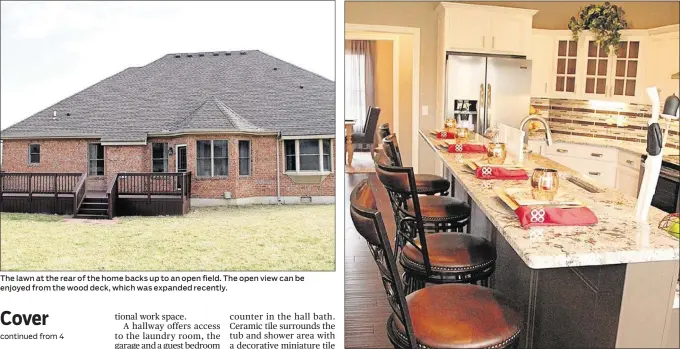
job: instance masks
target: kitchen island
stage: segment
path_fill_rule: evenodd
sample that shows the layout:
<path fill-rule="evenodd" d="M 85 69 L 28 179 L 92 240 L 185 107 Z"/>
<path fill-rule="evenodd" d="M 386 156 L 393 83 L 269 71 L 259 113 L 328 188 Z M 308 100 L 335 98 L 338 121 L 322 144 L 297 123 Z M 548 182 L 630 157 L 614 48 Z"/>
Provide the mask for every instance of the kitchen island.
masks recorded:
<path fill-rule="evenodd" d="M 677 347 L 677 328 L 671 329 L 673 315 L 677 318 L 677 309 L 673 309 L 679 270 L 679 241 L 656 226 L 666 213 L 651 207 L 648 225 L 635 222 L 635 199 L 613 189 L 597 186 L 602 192 L 593 193 L 567 180 L 560 180 L 560 188 L 578 196 L 598 217 L 598 224 L 585 227 L 546 227 L 522 229 L 514 212 L 495 194 L 493 187 L 528 187 L 529 181 L 479 180 L 471 173 L 465 161 L 484 157 L 479 154 L 451 154 L 440 146 L 441 141 L 427 131 L 420 131 L 421 136 L 444 164 L 454 183 L 453 195 L 470 203 L 472 208 L 472 218 L 469 227 L 470 233 L 485 237 L 496 245 L 498 257 L 490 285 L 516 301 L 525 314 L 525 334 L 522 338 L 521 347 L 531 348 L 598 347 Z M 586 179 L 574 171 L 540 155 L 530 154 L 519 165 L 528 169 L 539 167 L 556 168 L 563 174 Z M 470 138 L 470 143 L 481 143 L 484 139 L 474 133 Z"/>

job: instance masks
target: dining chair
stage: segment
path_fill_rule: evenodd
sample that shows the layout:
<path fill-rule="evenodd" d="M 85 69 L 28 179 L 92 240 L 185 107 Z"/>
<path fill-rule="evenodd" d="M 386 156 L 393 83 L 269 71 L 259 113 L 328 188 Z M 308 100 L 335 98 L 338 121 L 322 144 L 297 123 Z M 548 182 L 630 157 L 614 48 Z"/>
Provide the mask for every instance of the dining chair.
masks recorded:
<path fill-rule="evenodd" d="M 478 285 L 460 284 L 434 285 L 411 293 L 407 296 L 403 286 L 399 280 L 399 274 L 381 214 L 377 208 L 376 199 L 367 180 L 363 180 L 350 194 L 350 215 L 356 229 L 365 240 L 377 266 L 392 312 L 387 321 L 387 337 L 395 348 L 426 349 L 433 348 L 517 348 L 522 330 L 522 317 L 514 304 L 499 292 Z"/>
<path fill-rule="evenodd" d="M 379 154 L 375 159 L 376 175 L 387 191 L 394 213 L 396 226 L 395 247 L 394 253 L 404 270 L 404 282 L 409 293 L 424 287 L 426 283 L 480 283 L 484 286 L 488 285 L 488 278 L 495 270 L 496 253 L 495 248 L 487 239 L 470 234 L 449 231 L 459 230 L 468 223 L 470 216 L 470 206 L 455 198 L 447 196 L 419 196 L 416 189 L 415 176 L 411 167 L 396 167 L 387 163 L 385 157 Z"/>
<path fill-rule="evenodd" d="M 415 174 L 416 186 L 418 194 L 429 195 L 433 195 L 438 194 L 444 196 L 448 195 L 449 188 L 451 187 L 451 182 L 444 177 L 432 174 Z M 396 134 L 389 134 L 389 129 L 382 129 L 385 124 L 381 126 L 380 133 L 387 133 L 386 137 L 382 137 L 383 151 L 390 161 L 393 166 L 402 167 L 402 160 L 396 136 Z"/>
<path fill-rule="evenodd" d="M 373 158 L 375 151 L 375 143 L 376 129 L 380 112 L 381 111 L 379 107 L 369 107 L 368 109 L 365 123 L 361 132 L 354 132 L 351 136 L 351 140 L 353 144 L 368 144 L 370 147 L 370 153 Z"/>

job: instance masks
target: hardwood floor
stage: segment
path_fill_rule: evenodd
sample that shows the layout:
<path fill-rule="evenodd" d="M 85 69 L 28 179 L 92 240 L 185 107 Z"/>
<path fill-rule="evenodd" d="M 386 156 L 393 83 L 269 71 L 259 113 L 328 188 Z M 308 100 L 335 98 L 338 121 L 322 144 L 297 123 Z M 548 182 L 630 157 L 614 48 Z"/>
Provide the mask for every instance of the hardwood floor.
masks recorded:
<path fill-rule="evenodd" d="M 391 311 L 379 274 L 377 267 L 369 251 L 365 241 L 356 231 L 349 215 L 349 210 L 345 209 L 345 216 L 345 348 L 391 348 L 392 346 L 388 339 L 386 331 L 386 321 Z M 345 180 L 346 196 L 344 202 L 347 208 L 349 204 L 349 196 L 354 188 L 364 179 L 368 178 L 371 187 L 378 201 L 378 207 L 383 214 L 386 227 L 391 240 L 395 236 L 395 225 L 392 212 L 387 193 L 382 185 L 374 174 L 345 174 Z"/>

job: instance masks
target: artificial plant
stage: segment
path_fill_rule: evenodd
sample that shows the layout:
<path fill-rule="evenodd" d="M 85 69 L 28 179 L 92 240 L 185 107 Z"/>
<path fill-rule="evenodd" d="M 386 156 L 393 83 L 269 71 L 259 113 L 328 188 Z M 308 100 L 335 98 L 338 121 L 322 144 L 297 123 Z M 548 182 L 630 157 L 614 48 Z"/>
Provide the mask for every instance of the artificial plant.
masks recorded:
<path fill-rule="evenodd" d="M 624 17 L 626 12 L 619 6 L 610 4 L 608 1 L 601 5 L 592 4 L 581 8 L 578 18 L 572 16 L 568 25 L 573 34 L 574 40 L 578 41 L 579 35 L 583 30 L 590 30 L 595 36 L 595 40 L 600 46 L 604 46 L 608 55 L 611 51 L 616 52 L 621 36 L 620 30 L 627 28 L 627 23 Z"/>

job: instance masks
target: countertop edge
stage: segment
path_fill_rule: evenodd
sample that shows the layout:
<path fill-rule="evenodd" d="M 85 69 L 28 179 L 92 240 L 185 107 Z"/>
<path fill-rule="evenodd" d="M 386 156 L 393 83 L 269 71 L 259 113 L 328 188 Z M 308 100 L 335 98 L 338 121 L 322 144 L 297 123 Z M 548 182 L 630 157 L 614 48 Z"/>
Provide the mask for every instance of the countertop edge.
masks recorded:
<path fill-rule="evenodd" d="M 514 239 L 505 232 L 505 228 L 509 225 L 504 225 L 497 221 L 494 216 L 485 205 L 479 205 L 479 199 L 474 195 L 474 191 L 470 190 L 461 179 L 461 175 L 452 169 L 451 173 L 457 179 L 457 183 L 463 187 L 472 200 L 476 203 L 479 208 L 510 245 L 517 254 L 525 263 L 530 269 L 541 269 L 605 265 L 620 264 L 628 264 L 649 262 L 679 260 L 680 258 L 680 249 L 666 248 L 656 250 L 652 253 L 649 251 L 624 251 L 558 255 L 531 255 L 526 253 L 520 249 Z M 436 145 L 432 143 L 425 131 L 419 129 L 419 133 L 431 149 L 433 151 L 438 152 Z M 525 230 L 528 234 L 532 229 L 537 232 L 541 228 L 530 228 Z M 623 150 L 630 151 L 628 148 Z M 640 254 L 644 256 L 637 256 Z"/>

